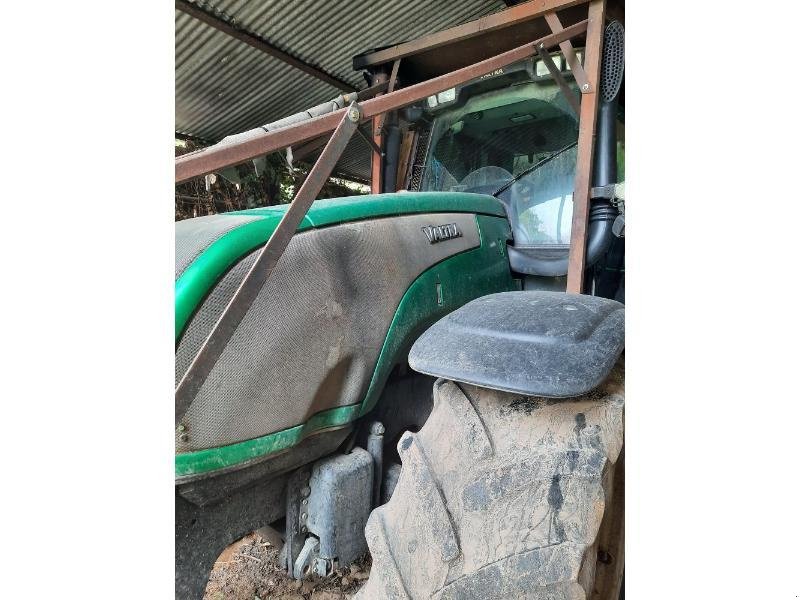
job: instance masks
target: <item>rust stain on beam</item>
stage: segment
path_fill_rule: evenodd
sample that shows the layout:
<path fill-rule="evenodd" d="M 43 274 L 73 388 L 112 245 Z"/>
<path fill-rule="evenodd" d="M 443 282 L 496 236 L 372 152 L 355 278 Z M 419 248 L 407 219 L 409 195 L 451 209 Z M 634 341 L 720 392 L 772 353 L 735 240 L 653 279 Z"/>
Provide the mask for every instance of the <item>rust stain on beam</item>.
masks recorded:
<path fill-rule="evenodd" d="M 244 141 L 232 144 L 221 144 L 176 158 L 176 183 L 216 171 L 227 166 L 235 165 L 282 148 L 318 137 L 335 129 L 346 112 L 342 109 L 289 127 L 269 132 L 265 131 Z M 587 31 L 588 21 L 584 20 L 562 30 L 475 64 L 449 73 L 366 101 L 361 105 L 364 119 L 368 119 L 388 111 L 404 107 L 433 94 L 440 92 L 533 55 L 540 44 L 547 49 L 557 46 L 560 42 L 582 34 Z M 594 94 L 583 96 L 596 98 Z M 602 31 L 602 22 L 598 25 Z"/>
<path fill-rule="evenodd" d="M 175 5 L 177 9 L 238 40 L 304 72 L 340 90 L 357 91 L 352 85 L 280 49 L 261 37 L 240 28 L 186 0 L 176 0 Z"/>

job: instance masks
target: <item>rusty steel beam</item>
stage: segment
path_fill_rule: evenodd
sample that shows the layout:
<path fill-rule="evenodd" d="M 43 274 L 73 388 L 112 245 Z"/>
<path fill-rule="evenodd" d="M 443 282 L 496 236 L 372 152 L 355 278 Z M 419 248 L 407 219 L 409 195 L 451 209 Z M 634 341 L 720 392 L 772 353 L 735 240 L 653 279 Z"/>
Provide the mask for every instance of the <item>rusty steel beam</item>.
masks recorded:
<path fill-rule="evenodd" d="M 356 94 L 356 100 L 361 101 L 372 98 L 388 90 L 388 82 L 384 82 L 376 83 L 369 87 L 359 91 Z M 345 97 L 350 99 L 350 94 Z"/>
<path fill-rule="evenodd" d="M 498 30 L 539 17 L 548 12 L 559 10 L 586 3 L 588 0 L 532 0 L 502 11 L 489 15 L 468 23 L 428 35 L 421 38 L 358 57 L 353 62 L 354 69 L 358 70 L 379 65 L 475 37 L 479 35 Z"/>
<path fill-rule="evenodd" d="M 362 110 L 354 101 L 340 116 L 340 122 L 273 233 L 259 253 L 253 264 L 179 383 L 175 391 L 176 427 L 201 388 L 226 346 L 272 272 L 305 215 L 327 180 L 362 118 Z"/>
<path fill-rule="evenodd" d="M 340 90 L 357 91 L 354 86 L 280 49 L 261 37 L 247 31 L 231 23 L 187 0 L 176 0 L 175 5 L 177 9 L 236 39 L 249 45 L 326 83 Z"/>
<path fill-rule="evenodd" d="M 378 119 L 373 119 L 372 126 L 372 146 L 377 147 L 378 151 L 371 153 L 371 165 L 370 190 L 372 194 L 377 194 L 381 193 L 383 180 L 382 173 L 383 155 L 382 157 L 383 141 L 383 137 L 377 127 L 377 123 Z M 388 92 L 388 75 L 384 72 L 378 72 L 374 74 L 373 84 L 381 84 L 386 83 Z M 375 96 L 380 98 L 380 95 Z"/>
<path fill-rule="evenodd" d="M 589 90 L 587 77 L 582 65 L 578 59 L 570 40 L 566 40 L 558 44 L 566 60 L 580 89 L 584 92 Z M 559 18 L 555 12 L 551 12 L 544 15 L 545 20 L 554 34 L 564 29 Z"/>
<path fill-rule="evenodd" d="M 316 138 L 335 128 L 345 113 L 345 108 L 278 130 L 261 132 L 241 142 L 221 144 L 202 150 L 177 157 L 175 162 L 177 183 L 216 171 L 227 166 L 235 165 L 282 148 Z M 456 86 L 510 64 L 533 56 L 540 45 L 547 49 L 553 48 L 563 41 L 587 32 L 588 21 L 584 20 L 564 29 L 472 65 L 432 79 L 365 101 L 361 106 L 364 119 L 369 119 L 385 112 L 402 108 L 429 96 Z"/>
<path fill-rule="evenodd" d="M 575 182 L 573 197 L 573 213 L 568 266 L 567 293 L 582 293 L 586 254 L 586 248 L 591 179 L 596 128 L 596 122 L 599 93 L 599 84 L 605 12 L 605 0 L 592 0 L 589 5 L 585 55 L 585 69 L 588 80 L 589 90 L 583 93 L 581 99 Z"/>
<path fill-rule="evenodd" d="M 322 147 L 327 143 L 329 136 L 325 135 L 330 131 L 325 131 L 322 135 L 307 141 L 293 148 L 293 156 L 295 159 L 302 160 Z M 352 92 L 341 96 L 344 103 L 349 103 L 371 98 L 387 90 L 388 86 L 388 82 L 384 82 L 356 92 Z M 261 127 L 266 131 L 270 131 L 274 130 L 274 123 L 272 123 Z M 197 152 L 196 150 L 190 153 L 187 153 L 183 156 L 189 156 L 193 155 Z M 207 142 L 205 146 L 212 146 L 214 142 Z M 223 145 L 227 143 L 224 139 L 218 144 Z M 306 119 L 311 119 L 310 114 Z"/>
<path fill-rule="evenodd" d="M 572 109 L 576 117 L 580 117 L 580 101 L 573 91 L 553 60 L 551 56 L 547 50 L 543 48 L 537 48 L 539 55 L 553 78 L 558 85 L 562 93 Z"/>

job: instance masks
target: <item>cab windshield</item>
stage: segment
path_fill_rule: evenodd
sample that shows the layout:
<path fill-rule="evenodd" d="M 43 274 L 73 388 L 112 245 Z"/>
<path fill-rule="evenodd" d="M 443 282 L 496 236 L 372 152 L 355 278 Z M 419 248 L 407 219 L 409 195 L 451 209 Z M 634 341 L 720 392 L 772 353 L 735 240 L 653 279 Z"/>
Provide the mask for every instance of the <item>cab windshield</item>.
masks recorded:
<path fill-rule="evenodd" d="M 435 115 L 421 189 L 428 191 L 460 191 L 495 195 L 506 205 L 514 234 L 516 246 L 569 243 L 572 214 L 572 200 L 578 131 L 577 120 L 558 87 L 552 80 L 520 83 L 472 96 L 455 107 L 442 110 Z"/>

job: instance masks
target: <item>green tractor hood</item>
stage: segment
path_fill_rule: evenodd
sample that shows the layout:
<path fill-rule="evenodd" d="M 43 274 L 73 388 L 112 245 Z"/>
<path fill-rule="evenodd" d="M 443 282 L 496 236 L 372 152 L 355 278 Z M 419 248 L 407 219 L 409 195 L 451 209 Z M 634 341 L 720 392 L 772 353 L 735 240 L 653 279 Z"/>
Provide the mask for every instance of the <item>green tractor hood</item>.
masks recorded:
<path fill-rule="evenodd" d="M 259 218 L 232 229 L 215 240 L 202 251 L 177 278 L 175 284 L 175 340 L 179 339 L 192 314 L 222 275 L 241 257 L 267 242 L 288 208 L 288 204 L 226 213 L 215 217 L 222 218 L 249 216 Z M 403 192 L 391 194 L 372 195 L 320 200 L 314 202 L 299 227 L 298 231 L 324 227 L 346 222 L 405 214 L 447 212 L 465 212 L 505 217 L 505 209 L 497 199 L 486 195 L 452 192 L 422 192 L 410 193 Z"/>
<path fill-rule="evenodd" d="M 180 442 L 182 429 L 178 428 L 176 443 L 176 477 L 189 478 L 240 468 L 292 447 L 313 433 L 344 425 L 366 414 L 375 406 L 396 361 L 432 322 L 478 296 L 519 288 L 509 269 L 505 245 L 512 236 L 503 205 L 492 196 L 453 192 L 400 193 L 320 200 L 314 203 L 297 230 L 321 235 L 341 224 L 364 221 L 365 231 L 378 228 L 377 221 L 416 219 L 414 227 L 442 221 L 436 214 L 466 213 L 461 223 L 472 223 L 472 231 L 440 245 L 415 229 L 414 241 L 397 247 L 399 252 L 418 253 L 417 261 L 435 255 L 443 259 L 432 262 L 391 299 L 377 295 L 377 290 L 387 287 L 375 273 L 363 277 L 362 290 L 376 289 L 375 301 L 389 319 L 385 335 L 354 355 L 370 356 L 363 365 L 356 361 L 364 388 L 353 393 L 346 403 L 327 399 L 315 405 L 320 390 L 334 390 L 327 382 L 328 364 L 304 372 L 303 377 L 281 372 L 274 386 L 293 385 L 301 379 L 315 382 L 309 392 L 275 400 L 265 400 L 271 391 L 259 392 L 255 386 L 238 393 L 262 406 L 274 402 L 276 419 L 290 408 L 303 414 L 280 425 L 268 412 L 259 418 L 246 410 L 245 422 L 259 426 L 260 433 L 218 443 L 197 442 L 198 424 L 207 415 L 199 408 L 194 418 L 187 413 L 185 429 L 188 442 Z M 199 339 L 193 328 L 196 314 L 202 327 L 208 328 L 207 300 L 219 293 L 221 282 L 243 264 L 242 260 L 267 242 L 288 208 L 284 205 L 191 219 L 176 224 L 176 281 L 175 286 L 176 382 L 179 375 L 178 355 L 185 369 L 193 351 L 186 349 Z M 267 368 L 257 366 L 261 357 L 275 356 L 266 346 L 281 343 L 282 338 L 273 336 L 257 349 L 258 357 L 244 355 L 238 363 L 247 373 L 228 372 L 217 384 L 231 389 L 250 384 L 246 378 Z M 278 321 L 296 323 L 296 328 L 309 327 L 314 318 L 295 290 L 288 293 Z M 228 415 L 229 396 L 217 389 L 206 398 L 220 415 Z M 383 256 L 393 257 L 393 241 L 373 238 Z M 398 270 L 388 257 L 385 277 L 399 283 Z M 477 242 L 477 246 L 451 253 L 451 248 L 466 246 L 468 237 Z M 413 257 L 399 254 L 396 259 L 410 265 Z M 305 262 L 294 267 L 305 270 L 310 282 L 309 263 Z M 280 261 L 297 261 L 297 256 L 285 254 Z M 343 247 L 348 254 L 359 248 L 358 244 Z M 342 274 L 343 279 L 355 275 L 351 272 Z M 221 310 L 218 299 L 214 309 Z"/>

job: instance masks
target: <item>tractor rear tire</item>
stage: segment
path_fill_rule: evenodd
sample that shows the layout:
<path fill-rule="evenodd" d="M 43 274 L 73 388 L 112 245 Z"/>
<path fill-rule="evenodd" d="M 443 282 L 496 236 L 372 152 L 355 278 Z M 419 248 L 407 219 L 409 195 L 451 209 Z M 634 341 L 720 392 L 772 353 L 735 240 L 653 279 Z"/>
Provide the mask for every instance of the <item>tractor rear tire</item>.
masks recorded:
<path fill-rule="evenodd" d="M 506 393 L 441 379 L 434 384 L 434 409 L 419 433 L 407 432 L 397 445 L 403 465 L 397 486 L 389 502 L 371 512 L 365 533 L 373 559 L 372 574 L 356 600 L 403 599 L 549 599 L 618 599 L 622 573 L 622 495 L 613 492 L 622 485 L 622 466 L 614 473 L 623 446 L 624 368 L 619 364 L 605 383 L 591 393 L 578 398 L 554 400 Z"/>

